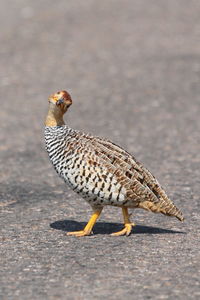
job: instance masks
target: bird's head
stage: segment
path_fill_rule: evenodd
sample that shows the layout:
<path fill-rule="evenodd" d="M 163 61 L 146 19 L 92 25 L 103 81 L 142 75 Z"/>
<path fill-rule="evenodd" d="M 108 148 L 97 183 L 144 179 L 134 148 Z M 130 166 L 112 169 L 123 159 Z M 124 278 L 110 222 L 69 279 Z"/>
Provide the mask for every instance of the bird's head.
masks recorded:
<path fill-rule="evenodd" d="M 50 105 L 54 106 L 58 109 L 64 114 L 72 103 L 72 100 L 70 94 L 66 91 L 60 91 L 51 95 L 48 100 L 49 100 Z"/>
<path fill-rule="evenodd" d="M 48 100 L 49 100 L 49 110 L 46 119 L 46 123 L 45 121 L 46 126 L 61 126 L 65 124 L 63 118 L 64 113 L 68 110 L 69 106 L 72 104 L 72 100 L 70 94 L 66 91 L 61 91 L 51 95 Z"/>

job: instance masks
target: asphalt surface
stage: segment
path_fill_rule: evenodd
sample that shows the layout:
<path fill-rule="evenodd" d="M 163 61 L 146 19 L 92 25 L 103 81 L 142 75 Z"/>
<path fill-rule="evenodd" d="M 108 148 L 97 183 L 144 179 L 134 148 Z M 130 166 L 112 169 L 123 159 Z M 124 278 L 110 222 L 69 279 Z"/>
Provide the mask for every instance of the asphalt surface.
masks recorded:
<path fill-rule="evenodd" d="M 199 144 L 200 120 L 200 1 L 176 0 L 95 1 L 89 0 L 32 1 L 28 0 L 10 1 L 2 0 L 0 13 L 1 25 L 0 46 L 1 81 L 0 137 L 1 195 L 0 210 L 1 250 L 0 269 L 0 299 L 51 299 L 200 299 L 200 253 L 199 215 L 200 157 Z M 132 220 L 137 224 L 130 237 L 111 237 L 110 233 L 119 230 L 122 225 L 121 209 L 109 207 L 104 209 L 101 218 L 95 227 L 93 236 L 80 238 L 66 236 L 65 232 L 82 228 L 92 213 L 89 205 L 75 194 L 58 178 L 49 161 L 44 148 L 43 124 L 47 108 L 47 99 L 50 93 L 66 88 L 71 93 L 74 103 L 65 119 L 71 127 L 108 138 L 121 145 L 136 156 L 159 180 L 170 196 L 185 215 L 184 224 L 175 219 L 139 210 L 133 211 Z"/>

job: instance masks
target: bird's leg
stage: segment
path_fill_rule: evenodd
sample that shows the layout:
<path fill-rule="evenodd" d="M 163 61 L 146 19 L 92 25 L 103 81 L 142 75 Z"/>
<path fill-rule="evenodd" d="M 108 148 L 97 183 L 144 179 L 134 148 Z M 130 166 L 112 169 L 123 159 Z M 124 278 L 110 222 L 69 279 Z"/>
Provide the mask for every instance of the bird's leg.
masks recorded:
<path fill-rule="evenodd" d="M 125 226 L 121 231 L 114 233 L 110 234 L 113 236 L 130 235 L 132 228 L 132 226 L 136 225 L 135 224 L 130 222 L 128 211 L 128 208 L 124 207 L 122 207 L 122 211 L 124 220 L 124 224 Z"/>
<path fill-rule="evenodd" d="M 94 210 L 94 211 L 90 219 L 84 229 L 80 231 L 68 232 L 67 235 L 73 235 L 78 237 L 90 235 L 93 227 L 100 215 L 102 210 L 102 208 L 98 209 Z"/>

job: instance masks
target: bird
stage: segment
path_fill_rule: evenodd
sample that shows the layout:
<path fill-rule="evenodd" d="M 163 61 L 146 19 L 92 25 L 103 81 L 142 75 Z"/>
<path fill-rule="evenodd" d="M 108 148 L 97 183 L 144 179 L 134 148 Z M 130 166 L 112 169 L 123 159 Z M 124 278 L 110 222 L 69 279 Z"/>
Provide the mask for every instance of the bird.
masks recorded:
<path fill-rule="evenodd" d="M 77 130 L 71 128 L 65 124 L 63 117 L 68 110 L 72 103 L 72 99 L 70 95 L 67 91 L 63 90 L 52 94 L 48 99 L 49 103 L 49 107 L 45 123 L 45 139 L 46 147 L 50 160 L 59 176 L 78 194 L 89 203 L 93 211 L 93 213 L 87 224 L 82 230 L 69 232 L 66 234 L 78 237 L 85 236 L 92 234 L 92 230 L 104 207 L 108 205 L 121 208 L 124 222 L 124 226 L 122 230 L 110 234 L 114 236 L 130 235 L 132 229 L 135 224 L 131 222 L 128 209 L 134 209 L 139 208 L 156 213 L 161 213 L 168 216 L 173 216 L 182 221 L 184 220 L 183 214 L 170 199 L 162 187 L 152 173 L 139 162 L 128 152 L 119 146 L 107 139 L 96 136 Z"/>

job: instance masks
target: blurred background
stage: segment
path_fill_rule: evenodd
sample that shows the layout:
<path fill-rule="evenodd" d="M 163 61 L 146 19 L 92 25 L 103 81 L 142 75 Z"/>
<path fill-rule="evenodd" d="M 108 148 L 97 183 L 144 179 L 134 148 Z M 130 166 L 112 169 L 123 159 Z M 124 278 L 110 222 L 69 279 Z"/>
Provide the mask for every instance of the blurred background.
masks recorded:
<path fill-rule="evenodd" d="M 182 159 L 187 165 L 188 159 L 195 160 L 198 153 L 190 148 L 199 142 L 199 86 L 200 64 L 199 58 L 200 48 L 200 25 L 199 18 L 200 6 L 198 1 L 162 1 L 150 0 L 120 1 L 116 0 L 102 1 L 30 1 L 1 1 L 1 21 L 2 25 L 0 57 L 1 61 L 1 147 L 6 156 L 6 164 L 3 170 L 5 180 L 18 174 L 33 180 L 33 176 L 38 176 L 38 168 L 42 168 L 41 162 L 43 143 L 43 124 L 47 108 L 47 97 L 54 91 L 66 89 L 71 93 L 74 103 L 67 117 L 68 124 L 72 127 L 110 138 L 124 146 L 147 164 L 158 172 L 160 167 L 165 170 L 166 164 L 176 164 L 177 172 L 182 171 Z M 29 172 L 30 165 L 23 165 L 24 156 L 35 155 L 35 168 Z M 12 163 L 17 164 L 17 168 L 11 167 Z M 185 164 L 183 172 L 188 172 Z M 175 169 L 172 176 L 176 176 Z M 159 155 L 160 161 L 156 161 Z"/>
<path fill-rule="evenodd" d="M 0 0 L 1 33 L 0 38 L 0 74 L 1 96 L 0 123 L 1 205 L 6 217 L 1 221 L 5 239 L 14 234 L 28 236 L 29 226 L 36 226 L 36 219 L 41 225 L 41 239 L 44 240 L 43 231 L 55 237 L 58 233 L 49 228 L 50 221 L 57 221 L 65 217 L 83 221 L 90 215 L 90 208 L 66 187 L 58 177 L 49 162 L 45 152 L 43 132 L 44 121 L 48 106 L 47 97 L 55 91 L 66 89 L 72 96 L 73 104 L 65 118 L 68 126 L 108 138 L 124 147 L 156 175 L 170 196 L 183 211 L 189 224 L 193 237 L 188 238 L 187 243 L 195 244 L 196 227 L 193 227 L 198 218 L 199 213 L 200 153 L 199 149 L 200 115 L 200 2 L 196 0 L 122 0 L 80 1 L 76 0 L 42 1 L 20 0 Z M 141 211 L 136 213 L 138 220 L 144 224 L 159 224 L 165 227 L 172 223 L 175 229 L 182 227 L 176 221 Z M 103 218 L 115 222 L 120 221 L 121 211 L 108 209 Z M 187 275 L 184 280 L 180 280 L 179 293 L 187 280 Z M 10 246 L 6 244 L 4 250 L 9 253 Z M 60 231 L 59 239 L 67 240 Z M 25 229 L 16 227 L 25 223 Z M 8 265 L 10 277 L 14 274 Z M 174 280 L 179 278 L 175 271 Z M 22 278 L 26 277 L 21 268 Z M 70 198 L 70 207 L 66 206 Z M 123 263 L 128 268 L 128 262 Z M 126 295 L 123 290 L 120 295 Z"/>

